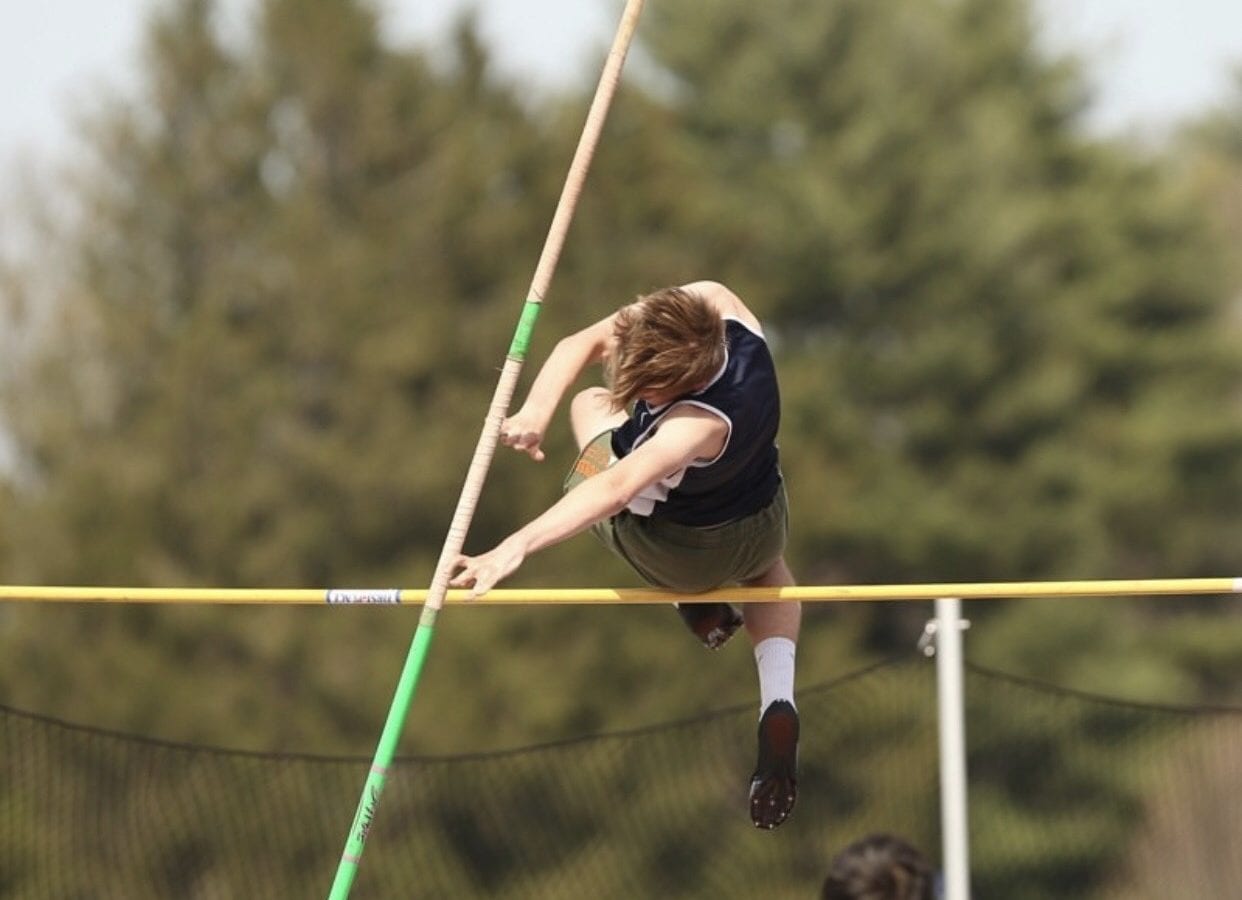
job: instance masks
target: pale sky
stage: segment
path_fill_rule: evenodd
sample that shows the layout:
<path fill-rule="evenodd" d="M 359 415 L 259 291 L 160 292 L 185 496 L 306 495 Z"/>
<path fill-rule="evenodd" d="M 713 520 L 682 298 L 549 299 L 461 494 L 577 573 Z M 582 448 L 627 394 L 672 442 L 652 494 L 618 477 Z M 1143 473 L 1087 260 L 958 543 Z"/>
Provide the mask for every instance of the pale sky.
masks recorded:
<path fill-rule="evenodd" d="M 1242 0 L 1036 0 L 1053 46 L 1078 48 L 1091 56 L 1099 101 L 1092 121 L 1104 131 L 1132 128 L 1151 131 L 1224 98 L 1231 67 L 1242 65 Z M 0 0 L 0 147 L 0 182 L 18 154 L 45 160 L 66 146 L 72 109 L 90 101 L 101 83 L 124 87 L 136 71 L 140 28 L 148 11 L 164 0 Z M 484 34 L 505 70 L 548 85 L 577 76 L 593 86 L 599 62 L 616 26 L 623 0 L 477 0 Z M 434 41 L 468 0 L 382 0 L 398 37 Z M 251 8 L 254 0 L 224 0 L 234 17 Z"/>

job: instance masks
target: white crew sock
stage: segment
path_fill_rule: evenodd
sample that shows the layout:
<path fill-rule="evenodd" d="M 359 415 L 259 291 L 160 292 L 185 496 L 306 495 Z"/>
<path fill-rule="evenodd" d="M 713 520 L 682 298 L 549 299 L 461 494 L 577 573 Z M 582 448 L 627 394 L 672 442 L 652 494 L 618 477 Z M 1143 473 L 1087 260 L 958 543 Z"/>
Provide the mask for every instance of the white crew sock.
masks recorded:
<path fill-rule="evenodd" d="M 760 712 L 762 713 L 775 700 L 787 700 L 793 703 L 796 647 L 795 642 L 788 638 L 776 636 L 762 640 L 755 645 L 754 650 L 759 681 L 761 698 Z"/>

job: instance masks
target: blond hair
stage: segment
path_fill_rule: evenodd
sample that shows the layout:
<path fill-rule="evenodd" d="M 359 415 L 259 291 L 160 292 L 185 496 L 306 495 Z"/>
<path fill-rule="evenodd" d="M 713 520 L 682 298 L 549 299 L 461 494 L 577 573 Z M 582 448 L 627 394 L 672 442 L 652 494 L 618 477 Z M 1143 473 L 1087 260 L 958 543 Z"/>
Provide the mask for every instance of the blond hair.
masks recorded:
<path fill-rule="evenodd" d="M 659 394 L 670 399 L 703 388 L 725 363 L 724 322 L 716 309 L 698 294 L 679 287 L 666 287 L 649 294 L 617 312 L 614 324 L 615 348 L 609 362 L 611 401 L 614 409 L 625 409 L 643 394 Z"/>

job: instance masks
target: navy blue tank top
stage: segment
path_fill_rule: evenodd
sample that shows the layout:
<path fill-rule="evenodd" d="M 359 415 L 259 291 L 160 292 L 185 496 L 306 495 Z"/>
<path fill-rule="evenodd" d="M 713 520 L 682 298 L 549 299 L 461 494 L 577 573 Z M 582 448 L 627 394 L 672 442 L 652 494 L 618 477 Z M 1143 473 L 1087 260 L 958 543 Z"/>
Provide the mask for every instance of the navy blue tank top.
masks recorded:
<path fill-rule="evenodd" d="M 647 488 L 628 505 L 632 513 L 698 527 L 722 524 L 757 513 L 771 503 L 781 482 L 776 437 L 779 425 L 780 400 L 774 363 L 764 338 L 736 319 L 725 318 L 726 360 L 720 372 L 707 387 L 652 410 L 642 399 L 636 402 L 632 416 L 612 432 L 612 454 L 622 459 L 657 431 L 661 420 L 676 406 L 690 404 L 719 415 L 730 428 L 724 448 L 715 459 L 696 462 Z"/>

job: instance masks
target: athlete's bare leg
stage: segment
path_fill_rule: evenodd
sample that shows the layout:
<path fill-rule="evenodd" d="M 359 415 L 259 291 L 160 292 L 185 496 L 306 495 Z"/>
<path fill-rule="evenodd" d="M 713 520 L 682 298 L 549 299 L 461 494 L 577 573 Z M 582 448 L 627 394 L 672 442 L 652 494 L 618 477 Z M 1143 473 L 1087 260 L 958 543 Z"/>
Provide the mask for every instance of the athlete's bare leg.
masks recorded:
<path fill-rule="evenodd" d="M 797 751 L 800 727 L 798 714 L 793 702 L 793 683 L 796 643 L 800 629 L 801 609 L 799 602 L 780 601 L 764 603 L 747 603 L 744 607 L 745 626 L 754 645 L 760 684 L 762 713 L 758 727 L 758 758 L 750 789 L 750 810 L 753 823 L 759 828 L 772 829 L 783 823 L 792 811 L 797 797 Z M 796 582 L 783 558 L 762 575 L 747 582 L 747 587 L 790 587 Z"/>
<path fill-rule="evenodd" d="M 801 619 L 801 606 L 798 601 L 784 602 L 746 603 L 743 608 L 745 626 L 753 645 L 769 637 L 784 637 L 796 642 L 799 636 Z M 748 587 L 780 587 L 793 586 L 797 583 L 782 557 L 761 575 L 744 583 Z"/>
<path fill-rule="evenodd" d="M 604 387 L 592 387 L 581 391 L 572 398 L 570 405 L 570 414 L 571 426 L 578 449 L 582 450 L 588 443 L 604 432 L 620 425 L 626 420 L 627 416 L 624 410 L 618 411 L 612 409 L 610 392 Z"/>

